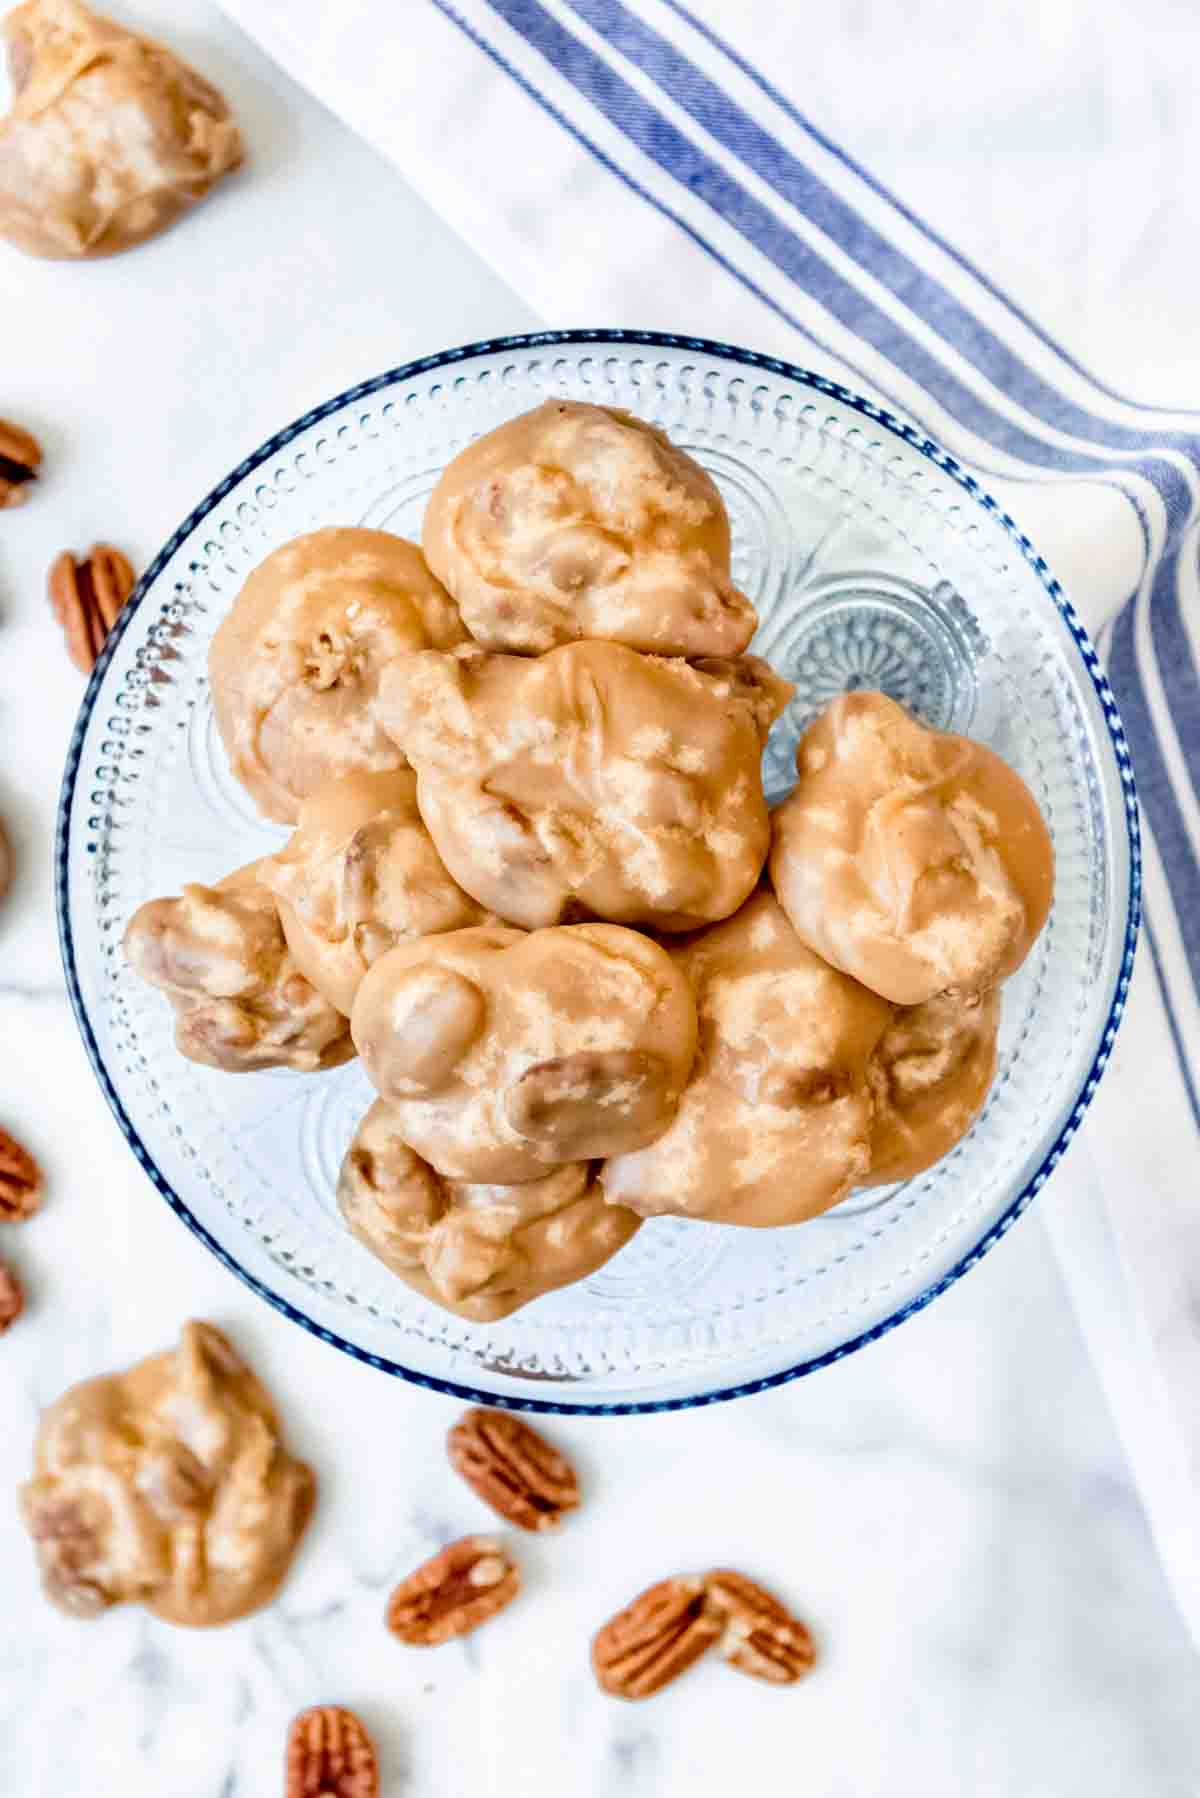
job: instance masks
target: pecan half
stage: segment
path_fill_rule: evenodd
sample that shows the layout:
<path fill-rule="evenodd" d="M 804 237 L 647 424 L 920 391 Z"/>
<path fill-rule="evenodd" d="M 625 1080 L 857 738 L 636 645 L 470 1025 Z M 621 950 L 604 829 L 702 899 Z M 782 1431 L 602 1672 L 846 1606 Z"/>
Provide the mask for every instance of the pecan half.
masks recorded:
<path fill-rule="evenodd" d="M 527 1424 L 514 1415 L 478 1408 L 468 1411 L 450 1431 L 446 1443 L 451 1464 L 484 1502 L 509 1522 L 527 1531 L 544 1531 L 557 1527 L 565 1513 L 579 1506 L 579 1489 L 576 1474 L 568 1461 Z"/>
<path fill-rule="evenodd" d="M 373 1743 L 360 1719 L 346 1708 L 326 1705 L 313 1707 L 298 1714 L 291 1724 L 287 1740 L 285 1798 L 378 1798 L 379 1782 L 376 1756 Z"/>
<path fill-rule="evenodd" d="M 108 544 L 95 544 L 85 557 L 77 560 L 69 550 L 57 556 L 47 576 L 47 593 L 52 608 L 64 632 L 68 653 L 74 665 L 87 675 L 94 667 L 109 632 L 136 584 L 134 571 L 126 556 Z"/>
<path fill-rule="evenodd" d="M 15 1273 L 7 1263 L 0 1261 L 0 1334 L 4 1333 L 23 1311 L 24 1299 L 22 1287 Z"/>
<path fill-rule="evenodd" d="M 114 1598 L 92 1574 L 102 1559 L 98 1530 L 77 1500 L 66 1499 L 34 1503 L 25 1517 L 35 1546 L 46 1595 L 61 1609 L 78 1618 L 93 1618 L 111 1606 Z"/>
<path fill-rule="evenodd" d="M 688 1669 L 722 1635 L 723 1621 L 709 1603 L 703 1579 L 675 1576 L 651 1586 L 602 1627 L 592 1642 L 592 1666 L 602 1690 L 630 1701 L 650 1697 Z"/>
<path fill-rule="evenodd" d="M 14 507 L 23 503 L 28 498 L 43 456 L 40 446 L 32 435 L 8 421 L 0 419 L 0 509 Z"/>
<path fill-rule="evenodd" d="M 388 1602 L 386 1626 L 403 1641 L 414 1646 L 435 1646 L 471 1631 L 503 1610 L 519 1592 L 520 1572 L 502 1546 L 486 1538 L 467 1537 L 449 1546 L 414 1571 L 395 1588 Z"/>
<path fill-rule="evenodd" d="M 796 1682 L 814 1666 L 816 1655 L 811 1633 L 776 1598 L 755 1582 L 730 1570 L 716 1570 L 707 1576 L 706 1584 L 709 1600 L 723 1620 L 720 1649 L 731 1666 L 754 1677 L 774 1683 L 787 1684 Z"/>
<path fill-rule="evenodd" d="M 28 1151 L 5 1130 L 0 1129 L 0 1222 L 22 1221 L 35 1213 L 41 1205 L 43 1181 L 41 1170 Z"/>
<path fill-rule="evenodd" d="M 144 1458 L 139 1468 L 136 1483 L 139 1493 L 162 1522 L 172 1524 L 202 1507 L 212 1492 L 213 1474 L 183 1441 L 173 1440 Z"/>
<path fill-rule="evenodd" d="M 544 1144 L 560 1159 L 586 1159 L 607 1153 L 605 1138 L 615 1108 L 629 1132 L 651 1129 L 664 1115 L 669 1072 L 662 1058 L 645 1051 L 635 1050 L 585 1050 L 535 1063 L 527 1068 L 508 1091 L 504 1103 L 505 1116 L 515 1131 L 527 1140 Z"/>

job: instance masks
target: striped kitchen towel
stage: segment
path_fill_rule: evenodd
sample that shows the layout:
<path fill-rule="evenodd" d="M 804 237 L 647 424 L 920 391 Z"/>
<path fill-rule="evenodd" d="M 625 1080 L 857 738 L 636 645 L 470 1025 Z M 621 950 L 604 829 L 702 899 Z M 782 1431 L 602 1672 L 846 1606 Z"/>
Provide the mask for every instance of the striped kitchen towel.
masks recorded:
<path fill-rule="evenodd" d="M 1168 1574 L 1200 1641 L 1200 881 L 1200 412 L 1137 404 L 1095 378 L 1026 312 L 811 121 L 823 69 L 841 70 L 861 137 L 881 117 L 909 150 L 921 116 L 940 127 L 920 138 L 930 189 L 993 202 L 992 229 L 1033 308 L 1076 292 L 1111 297 L 1104 219 L 1120 220 L 1130 259 L 1114 274 L 1146 292 L 1146 256 L 1163 244 L 1162 198 L 1135 157 L 1116 156 L 1082 244 L 1077 187 L 1103 108 L 1079 84 L 1089 43 L 1105 44 L 1103 100 L 1116 120 L 1146 102 L 1144 44 L 1154 13 L 1177 15 L 1165 0 L 1148 0 L 1135 19 L 1114 0 L 1063 0 L 1042 44 L 1029 42 L 1031 7 L 982 9 L 965 52 L 936 37 L 966 31 L 954 8 L 877 0 L 819 16 L 769 0 L 520 0 L 413 0 L 394 10 L 371 0 L 223 0 L 227 11 L 284 66 L 375 145 L 549 323 L 657 328 L 740 343 L 820 370 L 923 425 L 1014 509 L 1098 636 L 1132 745 L 1145 824 L 1147 932 L 1112 1070 L 1044 1212 L 1137 1474 Z M 1182 318 L 1171 267 L 1160 267 L 1164 321 L 1110 313 L 1109 368 L 1146 363 L 1145 335 Z M 926 72 L 939 86 L 923 115 L 913 95 Z M 1006 206 L 995 208 L 997 167 L 1011 171 Z"/>

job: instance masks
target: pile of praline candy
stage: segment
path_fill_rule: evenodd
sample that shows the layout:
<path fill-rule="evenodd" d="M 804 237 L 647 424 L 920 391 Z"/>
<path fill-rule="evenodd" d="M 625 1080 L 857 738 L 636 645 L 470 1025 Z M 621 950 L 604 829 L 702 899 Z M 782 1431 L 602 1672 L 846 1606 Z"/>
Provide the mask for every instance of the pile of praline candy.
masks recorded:
<path fill-rule="evenodd" d="M 1021 963 L 1048 915 L 1054 871 L 1049 835 L 1024 782 L 985 746 L 926 729 L 880 692 L 846 694 L 803 733 L 794 792 L 769 816 L 759 774 L 762 745 L 792 690 L 748 649 L 757 615 L 731 581 L 729 518 L 711 478 L 660 431 L 622 411 L 554 400 L 479 439 L 447 467 L 426 508 L 422 549 L 383 532 L 331 527 L 284 544 L 253 571 L 213 640 L 209 668 L 216 717 L 233 769 L 266 817 L 295 826 L 285 848 L 219 881 L 141 906 L 124 939 L 133 967 L 171 998 L 181 1052 L 220 1069 L 328 1069 L 358 1053 L 378 1093 L 346 1155 L 337 1196 L 348 1227 L 403 1280 L 446 1309 L 484 1323 L 594 1271 L 655 1214 L 757 1226 L 797 1223 L 836 1204 L 857 1186 L 906 1180 L 950 1150 L 979 1115 L 995 1070 L 1000 985 Z"/>

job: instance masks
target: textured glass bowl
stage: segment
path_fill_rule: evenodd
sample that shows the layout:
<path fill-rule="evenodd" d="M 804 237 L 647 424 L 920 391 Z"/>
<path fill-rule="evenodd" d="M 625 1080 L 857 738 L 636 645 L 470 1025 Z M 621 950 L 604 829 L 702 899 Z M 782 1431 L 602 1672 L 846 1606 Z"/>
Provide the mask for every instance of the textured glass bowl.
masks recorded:
<path fill-rule="evenodd" d="M 58 895 L 66 973 L 89 1056 L 132 1150 L 168 1203 L 230 1268 L 292 1319 L 362 1360 L 428 1385 L 523 1406 L 599 1411 L 668 1408 L 760 1389 L 835 1359 L 907 1316 L 974 1263 L 1007 1228 L 1052 1171 L 1092 1095 L 1115 1034 L 1130 972 L 1139 897 L 1136 816 L 1128 755 L 1112 696 L 1066 599 L 1020 531 L 936 445 L 840 388 L 774 360 L 700 341 L 624 332 L 569 332 L 471 346 L 385 374 L 296 421 L 236 468 L 183 524 L 148 571 L 93 676 L 70 749 L 58 829 Z M 423 506 L 443 465 L 473 437 L 553 394 L 617 404 L 657 422 L 712 471 L 727 498 L 735 533 L 735 576 L 760 609 L 759 648 L 799 689 L 763 761 L 769 797 L 787 791 L 796 734 L 808 715 L 846 686 L 882 686 L 934 723 L 971 731 L 1016 765 L 1035 792 L 1055 839 L 1058 884 L 1052 918 L 1024 969 L 1006 989 L 999 1074 L 980 1122 L 942 1164 L 903 1187 L 866 1192 L 807 1225 L 762 1232 L 656 1219 L 595 1277 L 492 1327 L 467 1326 L 413 1295 L 344 1232 L 333 1204 L 338 1161 L 371 1093 L 358 1065 L 315 1077 L 278 1071 L 234 1078 L 191 1065 L 173 1050 L 168 1005 L 124 967 L 120 937 L 135 906 L 190 879 L 210 880 L 273 847 L 285 833 L 263 824 L 230 773 L 214 728 L 205 675 L 208 641 L 249 569 L 284 539 L 324 524 L 363 523 L 418 538 Z"/>

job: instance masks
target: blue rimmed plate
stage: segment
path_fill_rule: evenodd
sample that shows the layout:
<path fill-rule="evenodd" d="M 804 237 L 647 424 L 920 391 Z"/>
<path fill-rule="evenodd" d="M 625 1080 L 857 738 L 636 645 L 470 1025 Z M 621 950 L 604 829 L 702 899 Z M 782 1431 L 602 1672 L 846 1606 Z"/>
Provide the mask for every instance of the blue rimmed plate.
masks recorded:
<path fill-rule="evenodd" d="M 571 331 L 471 345 L 385 373 L 295 421 L 232 471 L 183 523 L 141 581 L 90 683 L 69 752 L 59 819 L 56 887 L 66 976 L 89 1057 L 132 1150 L 165 1200 L 227 1266 L 291 1319 L 360 1360 L 440 1390 L 533 1408 L 605 1412 L 683 1407 L 758 1390 L 824 1365 L 888 1330 L 954 1281 L 1001 1236 L 1051 1173 L 1093 1094 L 1117 1029 L 1131 970 L 1140 892 L 1137 819 L 1128 753 L 1111 692 L 1066 597 L 1017 527 L 941 449 L 866 401 L 788 364 L 718 344 L 640 332 Z M 735 531 L 735 577 L 760 607 L 759 648 L 800 690 L 768 747 L 764 773 L 772 797 L 786 788 L 793 740 L 811 708 L 847 685 L 881 685 L 937 723 L 971 730 L 1017 766 L 1036 793 L 1054 836 L 1058 878 L 1052 919 L 1024 970 L 1006 987 L 999 1076 L 980 1122 L 940 1166 L 904 1187 L 862 1194 L 807 1226 L 763 1233 L 657 1219 L 593 1279 L 487 1328 L 446 1317 L 399 1284 L 340 1227 L 332 1194 L 340 1155 L 371 1094 L 357 1065 L 318 1077 L 276 1072 L 232 1078 L 191 1065 L 173 1051 L 168 1007 L 125 969 L 119 943 L 130 914 L 147 897 L 218 876 L 278 843 L 231 776 L 213 726 L 206 681 L 207 643 L 250 567 L 286 538 L 327 523 L 363 523 L 418 537 L 423 505 L 443 465 L 472 437 L 553 394 L 616 404 L 654 420 L 709 467 L 726 495 Z"/>

